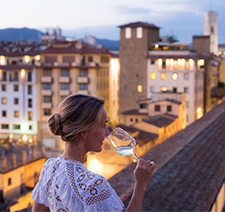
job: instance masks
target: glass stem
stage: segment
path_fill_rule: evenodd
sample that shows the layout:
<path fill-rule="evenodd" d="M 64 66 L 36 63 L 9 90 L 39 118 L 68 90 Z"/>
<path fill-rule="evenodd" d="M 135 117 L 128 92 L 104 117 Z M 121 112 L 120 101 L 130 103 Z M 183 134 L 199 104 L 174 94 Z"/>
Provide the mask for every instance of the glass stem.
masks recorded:
<path fill-rule="evenodd" d="M 139 159 L 135 153 L 133 152 L 132 155 L 136 158 L 137 162 Z"/>

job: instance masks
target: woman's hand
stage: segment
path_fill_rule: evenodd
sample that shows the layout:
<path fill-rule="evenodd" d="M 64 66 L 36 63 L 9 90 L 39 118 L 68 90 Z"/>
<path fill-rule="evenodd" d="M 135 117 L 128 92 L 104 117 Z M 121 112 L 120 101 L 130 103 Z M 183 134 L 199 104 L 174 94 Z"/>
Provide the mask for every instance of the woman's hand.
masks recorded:
<path fill-rule="evenodd" d="M 147 160 L 147 161 L 141 158 L 137 161 L 137 165 L 134 171 L 134 174 L 135 184 L 137 184 L 137 186 L 141 186 L 142 188 L 146 189 L 146 188 L 151 177 L 154 169 L 155 167 L 155 165 L 153 161 Z"/>
<path fill-rule="evenodd" d="M 147 161 L 141 158 L 140 158 L 137 163 L 137 165 L 134 171 L 134 177 L 135 183 L 133 193 L 131 199 L 127 208 L 126 212 L 137 212 L 141 211 L 142 202 L 144 197 L 145 191 L 149 181 L 152 175 L 155 165 L 153 161 L 147 160 Z"/>

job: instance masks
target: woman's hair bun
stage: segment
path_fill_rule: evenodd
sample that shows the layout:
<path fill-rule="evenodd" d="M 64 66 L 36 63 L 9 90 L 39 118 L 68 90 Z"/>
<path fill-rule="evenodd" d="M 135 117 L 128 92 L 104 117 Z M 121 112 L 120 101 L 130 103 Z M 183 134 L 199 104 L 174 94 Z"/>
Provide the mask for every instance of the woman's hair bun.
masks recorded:
<path fill-rule="evenodd" d="M 52 134 L 57 135 L 61 135 L 62 133 L 61 118 L 59 114 L 58 113 L 54 113 L 53 116 L 52 114 L 48 120 L 49 128 Z"/>

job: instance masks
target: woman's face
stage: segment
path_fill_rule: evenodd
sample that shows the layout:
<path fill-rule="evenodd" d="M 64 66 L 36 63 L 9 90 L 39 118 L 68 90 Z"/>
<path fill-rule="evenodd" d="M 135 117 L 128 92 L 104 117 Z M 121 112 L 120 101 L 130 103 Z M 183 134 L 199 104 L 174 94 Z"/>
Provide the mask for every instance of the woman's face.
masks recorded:
<path fill-rule="evenodd" d="M 107 116 L 106 110 L 103 107 L 102 111 L 100 123 L 97 123 L 91 130 L 87 132 L 87 136 L 85 140 L 85 144 L 87 152 L 89 151 L 100 152 L 102 149 L 103 142 L 105 138 L 106 137 L 110 134 L 109 133 L 108 129 L 106 125 L 108 121 Z"/>

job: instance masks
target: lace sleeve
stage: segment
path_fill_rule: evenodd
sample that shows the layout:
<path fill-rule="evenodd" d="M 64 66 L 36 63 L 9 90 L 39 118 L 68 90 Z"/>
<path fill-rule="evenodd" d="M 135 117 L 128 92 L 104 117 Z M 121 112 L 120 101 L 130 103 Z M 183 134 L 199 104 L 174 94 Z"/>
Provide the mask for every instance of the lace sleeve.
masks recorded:
<path fill-rule="evenodd" d="M 119 211 L 121 212 L 123 208 L 123 204 L 122 202 L 105 178 L 97 174 L 93 173 L 86 169 L 83 165 L 75 164 L 71 162 L 67 162 L 66 167 L 68 178 L 71 186 L 74 192 L 83 204 L 85 211 L 96 212 Z M 76 211 L 75 207 L 73 211 Z"/>

